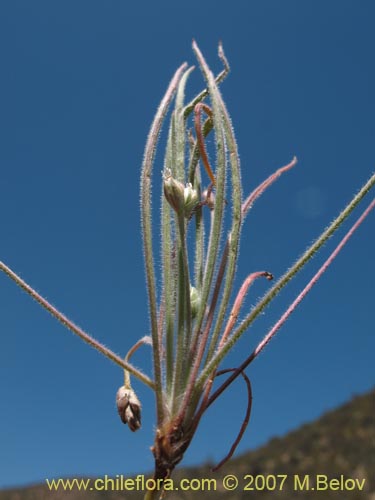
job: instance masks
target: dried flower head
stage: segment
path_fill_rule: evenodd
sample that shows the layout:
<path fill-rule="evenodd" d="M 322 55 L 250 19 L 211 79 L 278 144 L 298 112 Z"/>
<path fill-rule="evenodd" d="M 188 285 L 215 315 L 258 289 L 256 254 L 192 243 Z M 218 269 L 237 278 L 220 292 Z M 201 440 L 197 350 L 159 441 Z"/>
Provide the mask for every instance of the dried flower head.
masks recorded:
<path fill-rule="evenodd" d="M 140 402 L 135 393 L 131 388 L 126 388 L 125 386 L 121 386 L 118 390 L 116 396 L 116 401 L 118 412 L 123 423 L 128 425 L 131 431 L 136 432 L 141 426 L 141 406 Z"/>

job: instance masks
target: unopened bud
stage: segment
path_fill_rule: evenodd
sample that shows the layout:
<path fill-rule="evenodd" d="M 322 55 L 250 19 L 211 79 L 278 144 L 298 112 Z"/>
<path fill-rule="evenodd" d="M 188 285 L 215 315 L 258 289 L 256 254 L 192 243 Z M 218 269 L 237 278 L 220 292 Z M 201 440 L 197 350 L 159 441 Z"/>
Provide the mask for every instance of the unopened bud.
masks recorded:
<path fill-rule="evenodd" d="M 199 200 L 197 190 L 192 187 L 191 183 L 188 183 L 184 189 L 184 211 L 185 217 L 189 217 L 194 209 L 198 203 Z"/>
<path fill-rule="evenodd" d="M 190 289 L 190 297 L 191 309 L 192 317 L 194 318 L 197 314 L 199 310 L 201 302 L 200 295 L 198 291 L 195 287 L 191 286 Z"/>
<path fill-rule="evenodd" d="M 178 181 L 173 178 L 168 170 L 164 176 L 164 181 L 163 186 L 164 190 L 164 194 L 170 206 L 179 214 L 184 208 L 184 184 Z"/>
<path fill-rule="evenodd" d="M 141 405 L 134 391 L 130 388 L 126 388 L 125 386 L 121 386 L 117 392 L 116 401 L 118 412 L 123 423 L 128 425 L 131 431 L 136 432 L 141 426 Z"/>
<path fill-rule="evenodd" d="M 187 218 L 190 216 L 193 210 L 198 203 L 198 196 L 197 192 L 189 182 L 185 187 L 183 183 L 173 178 L 169 170 L 168 169 L 164 175 L 164 180 L 163 184 L 164 194 L 170 206 L 175 210 L 177 214 L 183 214 Z"/>
<path fill-rule="evenodd" d="M 202 203 L 208 206 L 209 209 L 212 210 L 214 209 L 215 201 L 215 196 L 211 189 L 206 189 L 202 194 Z"/>

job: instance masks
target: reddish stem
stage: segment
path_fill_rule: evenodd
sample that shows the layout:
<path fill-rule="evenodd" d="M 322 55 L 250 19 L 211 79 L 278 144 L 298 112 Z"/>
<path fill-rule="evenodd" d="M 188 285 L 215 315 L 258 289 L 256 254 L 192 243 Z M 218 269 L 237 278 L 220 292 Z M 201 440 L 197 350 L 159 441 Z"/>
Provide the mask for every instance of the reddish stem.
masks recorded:
<path fill-rule="evenodd" d="M 290 163 L 282 167 L 277 170 L 258 186 L 253 190 L 251 194 L 247 197 L 242 206 L 242 215 L 245 216 L 247 212 L 258 197 L 274 182 L 285 172 L 289 170 L 294 167 L 297 163 L 297 159 L 295 156 Z"/>
<path fill-rule="evenodd" d="M 210 165 L 206 149 L 204 142 L 204 137 L 201 124 L 201 116 L 203 110 L 212 119 L 212 112 L 209 106 L 203 103 L 198 103 L 194 108 L 194 114 L 195 118 L 194 120 L 195 128 L 199 150 L 201 157 L 202 161 L 207 172 L 213 185 L 215 185 L 215 178 Z"/>
<path fill-rule="evenodd" d="M 240 374 L 259 354 L 270 341 L 279 329 L 285 322 L 306 295 L 316 283 L 357 229 L 375 206 L 375 198 L 367 208 L 353 225 L 328 258 L 311 280 L 297 297 L 278 321 L 271 329 L 264 338 L 250 355 L 237 369 L 214 393 L 208 400 L 207 407 L 211 405 L 217 398 Z"/>
<path fill-rule="evenodd" d="M 269 280 L 272 280 L 273 278 L 272 274 L 266 271 L 261 272 L 255 272 L 250 274 L 245 280 L 240 289 L 236 298 L 231 312 L 224 332 L 221 340 L 219 344 L 219 351 L 225 343 L 230 333 L 237 320 L 239 312 L 244 300 L 248 290 L 251 285 L 257 278 L 261 277 L 265 277 Z"/>
<path fill-rule="evenodd" d="M 249 379 L 247 375 L 243 372 L 240 373 L 244 379 L 247 386 L 247 390 L 248 402 L 245 417 L 243 421 L 239 432 L 228 453 L 217 465 L 212 468 L 213 472 L 217 471 L 223 465 L 232 457 L 239 443 L 240 442 L 247 427 L 250 419 L 251 410 L 252 406 L 252 393 L 251 384 Z M 236 369 L 226 369 L 218 372 L 215 376 L 219 376 L 226 373 L 236 371 Z"/>

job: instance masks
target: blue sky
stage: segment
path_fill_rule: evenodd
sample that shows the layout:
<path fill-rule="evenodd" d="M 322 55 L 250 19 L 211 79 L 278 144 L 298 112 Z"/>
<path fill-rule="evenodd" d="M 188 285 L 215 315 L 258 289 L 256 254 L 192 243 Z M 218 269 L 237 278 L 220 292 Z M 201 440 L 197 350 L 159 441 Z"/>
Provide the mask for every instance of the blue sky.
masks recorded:
<path fill-rule="evenodd" d="M 374 140 L 375 129 L 374 2 L 273 0 L 227 2 L 215 0 L 181 2 L 27 1 L 16 0 L 0 4 L 0 167 L 1 259 L 72 319 L 121 355 L 140 337 L 149 333 L 139 220 L 139 174 L 145 140 L 155 109 L 175 69 L 184 61 L 195 64 L 190 41 L 195 38 L 214 71 L 222 69 L 216 55 L 218 40 L 222 39 L 232 70 L 221 91 L 231 114 L 239 146 L 245 194 L 296 154 L 299 166 L 279 180 L 258 202 L 244 227 L 236 288 L 250 271 L 266 269 L 280 276 L 333 218 L 372 173 L 375 161 Z M 143 429 L 133 435 L 118 419 L 114 399 L 122 380 L 122 370 L 75 338 L 3 275 L 0 279 L 0 487 L 26 484 L 60 476 L 127 474 L 152 470 L 153 462 L 149 447 L 153 443 L 154 407 L 151 391 L 135 384 L 143 405 Z M 252 419 L 238 452 L 253 448 L 306 422 L 373 386 L 374 323 L 373 319 L 375 234 L 373 213 L 318 285 L 249 370 L 254 395 Z M 185 465 L 221 459 L 230 446 L 245 410 L 244 387 L 240 381 L 209 410 L 185 459 Z M 235 366 L 251 350 L 334 247 L 332 240 L 243 338 L 225 366 Z M 249 295 L 247 309 L 265 292 L 268 283 L 258 282 Z M 146 348 L 134 361 L 150 374 L 151 358 Z M 193 72 L 191 95 L 202 86 L 199 71 Z"/>

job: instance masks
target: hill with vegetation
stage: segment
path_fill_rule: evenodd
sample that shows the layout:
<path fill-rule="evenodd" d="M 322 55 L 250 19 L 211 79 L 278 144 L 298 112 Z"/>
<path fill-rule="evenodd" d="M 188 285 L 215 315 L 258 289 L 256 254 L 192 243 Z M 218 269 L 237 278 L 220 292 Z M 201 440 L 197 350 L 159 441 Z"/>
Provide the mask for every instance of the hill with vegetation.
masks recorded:
<path fill-rule="evenodd" d="M 314 422 L 305 425 L 281 438 L 274 438 L 261 448 L 241 455 L 227 463 L 220 471 L 212 473 L 210 463 L 200 467 L 181 468 L 173 474 L 174 486 L 178 486 L 182 479 L 195 480 L 190 483 L 198 491 L 171 491 L 167 496 L 170 500 L 197 499 L 203 495 L 206 499 L 243 500 L 253 498 L 264 500 L 295 499 L 354 500 L 375 500 L 375 391 L 367 394 L 355 397 L 352 401 L 324 415 Z M 133 491 L 80 491 L 76 488 L 72 491 L 65 491 L 61 488 L 57 491 L 50 491 L 45 484 L 0 491 L 0 500 L 98 500 L 141 499 L 144 493 Z M 238 481 L 238 486 L 232 491 L 225 490 L 223 478 L 233 475 Z M 199 488 L 198 478 L 203 478 L 205 482 Z M 235 479 L 229 477 L 229 488 Z"/>

